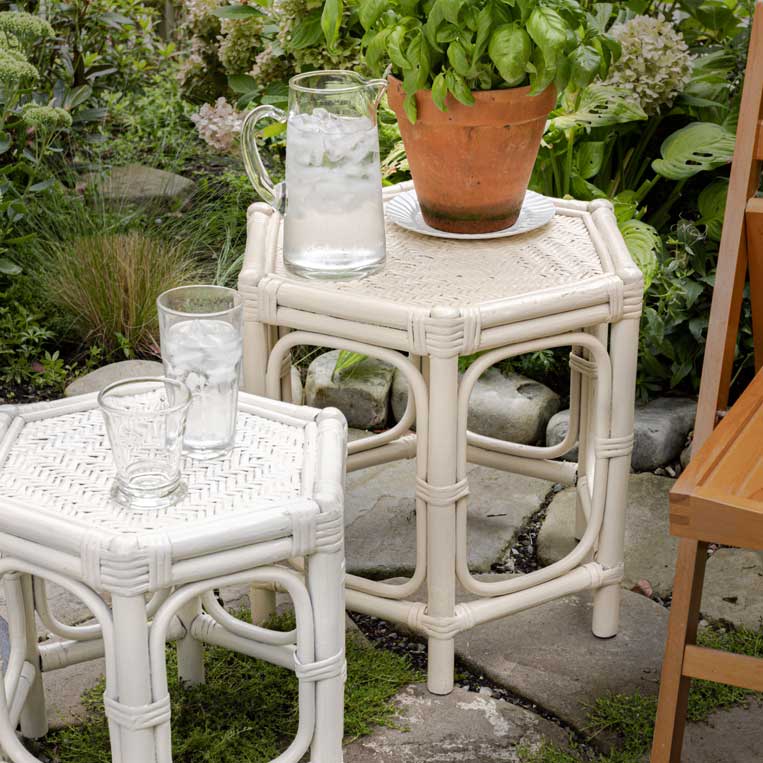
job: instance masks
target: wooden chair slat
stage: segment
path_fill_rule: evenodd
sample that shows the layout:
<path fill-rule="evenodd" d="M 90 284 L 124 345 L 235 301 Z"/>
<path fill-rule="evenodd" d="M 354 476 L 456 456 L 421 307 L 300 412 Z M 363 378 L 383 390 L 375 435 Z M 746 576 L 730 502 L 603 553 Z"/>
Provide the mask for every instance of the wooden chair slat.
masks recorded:
<path fill-rule="evenodd" d="M 763 119 L 761 119 L 758 124 L 758 130 L 756 146 L 755 156 L 758 161 L 763 161 Z"/>
<path fill-rule="evenodd" d="M 683 674 L 690 678 L 707 680 L 727 684 L 754 691 L 763 691 L 763 659 L 744 655 L 738 655 L 689 644 L 685 650 L 683 666 Z"/>
<path fill-rule="evenodd" d="M 745 221 L 745 227 L 750 288 L 750 296 L 752 312 L 753 336 L 755 355 L 755 365 L 756 371 L 763 367 L 763 198 L 753 197 L 748 200 L 746 208 Z M 763 134 L 759 133 L 759 144 Z"/>
<path fill-rule="evenodd" d="M 759 123 L 763 116 L 763 2 L 756 0 L 748 57 L 728 193 L 707 337 L 694 438 L 698 447 L 707 439 L 715 426 L 718 411 L 726 408 L 731 377 L 738 326 L 747 270 L 747 251 L 744 219 L 747 203 L 757 190 L 760 170 Z"/>

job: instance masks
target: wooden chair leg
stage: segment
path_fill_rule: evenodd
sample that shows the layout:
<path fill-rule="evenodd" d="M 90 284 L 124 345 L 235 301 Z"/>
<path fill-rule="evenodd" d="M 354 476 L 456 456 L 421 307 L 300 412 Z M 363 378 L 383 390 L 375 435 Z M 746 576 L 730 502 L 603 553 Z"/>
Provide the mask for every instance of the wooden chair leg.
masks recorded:
<path fill-rule="evenodd" d="M 695 644 L 698 624 L 707 553 L 707 544 L 689 539 L 680 539 L 665 654 L 663 662 L 656 722 L 650 763 L 680 763 L 686 717 L 690 679 L 684 676 L 682 671 L 686 644 Z"/>

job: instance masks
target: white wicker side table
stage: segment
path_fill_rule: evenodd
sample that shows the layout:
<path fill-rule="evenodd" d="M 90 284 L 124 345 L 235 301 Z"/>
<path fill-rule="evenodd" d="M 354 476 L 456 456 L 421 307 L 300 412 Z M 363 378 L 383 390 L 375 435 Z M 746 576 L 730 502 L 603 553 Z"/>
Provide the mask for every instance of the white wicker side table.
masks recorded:
<path fill-rule="evenodd" d="M 289 351 L 298 344 L 346 349 L 389 361 L 405 376 L 409 386 L 409 406 L 401 421 L 387 432 L 350 443 L 349 471 L 402 458 L 417 458 L 417 563 L 412 578 L 400 585 L 347 576 L 347 604 L 350 609 L 403 623 L 429 638 L 428 686 L 435 693 L 448 693 L 453 687 L 454 637 L 471 627 L 574 592 L 594 589 L 593 633 L 611 638 L 618 630 L 619 586 L 623 573 L 624 512 L 633 438 L 634 391 L 643 277 L 629 255 L 608 202 L 557 201 L 555 218 L 541 229 L 511 239 L 454 241 L 412 234 L 388 222 L 386 269 L 361 281 L 336 282 L 307 281 L 291 275 L 284 268 L 280 251 L 283 219 L 267 205 L 256 203 L 249 208 L 247 250 L 238 285 L 244 297 L 244 379 L 248 391 L 290 399 Z M 577 547 L 562 560 L 539 571 L 496 583 L 475 579 L 467 566 L 468 462 L 578 486 Z M 571 412 L 569 432 L 563 443 L 550 448 L 504 442 L 466 431 L 468 400 L 475 382 L 489 366 L 510 357 L 542 349 L 571 346 Z M 481 354 L 459 379 L 458 356 Z M 553 460 L 573 449 L 579 440 L 579 463 Z M 477 598 L 456 604 L 456 582 Z M 426 604 L 411 601 L 413 594 L 426 582 Z M 387 199 L 411 186 L 405 184 L 385 190 Z M 415 419 L 416 435 L 409 431 Z"/>
<path fill-rule="evenodd" d="M 292 669 L 299 679 L 299 722 L 296 736 L 277 763 L 297 763 L 310 748 L 312 763 L 336 763 L 342 760 L 344 649 L 343 479 L 347 425 L 339 411 L 303 408 L 241 394 L 235 448 L 221 460 L 184 463 L 188 495 L 172 508 L 149 512 L 126 511 L 108 501 L 114 470 L 95 394 L 27 406 L 0 408 L 0 567 L 8 608 L 11 650 L 0 698 L 0 746 L 14 763 L 37 763 L 15 734 L 19 721 L 23 736 L 40 737 L 47 729 L 41 673 L 105 655 L 106 675 L 105 704 L 114 763 L 171 763 L 170 710 L 165 661 L 165 641 L 177 641 L 180 677 L 189 682 L 204 681 L 203 644 L 218 645 Z M 276 585 L 290 594 L 296 614 L 296 630 L 284 634 L 245 623 L 224 610 L 214 595 L 214 588 L 251 583 Z M 98 624 L 71 627 L 58 621 L 48 606 L 45 581 L 56 583 L 76 596 L 90 609 Z M 37 644 L 35 614 L 57 638 Z M 294 557 L 305 558 L 305 578 L 279 563 Z M 111 607 L 105 603 L 102 593 L 110 593 Z"/>

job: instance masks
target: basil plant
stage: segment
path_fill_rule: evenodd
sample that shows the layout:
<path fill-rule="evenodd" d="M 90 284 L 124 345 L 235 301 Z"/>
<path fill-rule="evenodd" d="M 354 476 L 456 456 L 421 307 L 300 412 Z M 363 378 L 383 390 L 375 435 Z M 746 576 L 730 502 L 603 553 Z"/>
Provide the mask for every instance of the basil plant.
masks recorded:
<path fill-rule="evenodd" d="M 576 93 L 598 76 L 605 77 L 611 61 L 619 56 L 619 44 L 606 34 L 601 19 L 583 9 L 576 0 L 358 0 L 359 19 L 365 32 L 362 42 L 367 66 L 379 77 L 391 61 L 393 73 L 401 79 L 406 93 L 405 107 L 409 120 L 416 121 L 415 92 L 431 88 L 434 103 L 444 112 L 448 92 L 462 104 L 474 104 L 473 91 L 531 86 L 530 94 L 538 94 L 554 83 L 559 93 L 568 89 Z"/>

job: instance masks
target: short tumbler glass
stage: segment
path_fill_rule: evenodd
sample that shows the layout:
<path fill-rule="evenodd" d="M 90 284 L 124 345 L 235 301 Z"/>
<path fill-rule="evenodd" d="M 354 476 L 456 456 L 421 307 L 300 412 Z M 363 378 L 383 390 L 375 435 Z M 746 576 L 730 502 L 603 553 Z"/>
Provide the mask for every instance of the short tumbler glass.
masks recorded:
<path fill-rule="evenodd" d="M 165 373 L 168 377 L 182 381 L 190 388 L 193 397 L 189 412 L 184 442 L 186 455 L 198 459 L 214 458 L 232 449 L 234 441 L 238 391 L 242 356 L 242 299 L 236 290 L 218 286 L 198 285 L 174 288 L 161 294 L 157 301 L 160 326 L 161 350 Z"/>
<path fill-rule="evenodd" d="M 146 377 L 115 382 L 102 390 L 97 399 L 103 415 L 116 469 L 116 477 L 111 496 L 116 502 L 133 510 L 150 510 L 170 506 L 182 498 L 186 491 L 181 475 L 182 442 L 191 396 L 190 391 L 184 383 L 163 377 Z"/>

